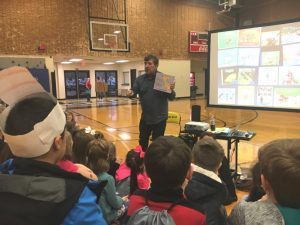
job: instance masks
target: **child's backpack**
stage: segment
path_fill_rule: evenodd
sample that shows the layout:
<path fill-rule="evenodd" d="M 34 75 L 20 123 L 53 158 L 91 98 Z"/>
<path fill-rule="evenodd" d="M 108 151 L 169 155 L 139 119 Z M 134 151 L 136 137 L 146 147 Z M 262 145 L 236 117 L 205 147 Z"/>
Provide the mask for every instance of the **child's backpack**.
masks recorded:
<path fill-rule="evenodd" d="M 149 208 L 147 199 L 145 196 L 145 199 L 146 205 L 143 207 L 135 211 L 131 216 L 127 224 L 128 225 L 150 225 L 148 224 L 155 225 L 176 225 L 176 224 L 173 219 L 170 215 L 169 212 L 175 207 L 178 202 L 179 201 L 172 203 L 170 207 L 161 211 L 156 211 Z"/>

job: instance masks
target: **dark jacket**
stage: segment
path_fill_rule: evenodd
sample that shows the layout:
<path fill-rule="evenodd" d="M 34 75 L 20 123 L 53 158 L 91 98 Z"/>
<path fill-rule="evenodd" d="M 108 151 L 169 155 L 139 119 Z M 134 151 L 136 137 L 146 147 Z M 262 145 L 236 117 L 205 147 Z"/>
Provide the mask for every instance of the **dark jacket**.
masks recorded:
<path fill-rule="evenodd" d="M 88 180 L 81 176 L 80 174 L 67 172 L 52 164 L 47 163 L 30 159 L 16 158 L 13 160 L 9 160 L 0 166 L 0 218 L 1 224 L 14 225 L 38 225 L 42 224 L 47 225 L 75 224 L 86 225 L 91 224 L 106 225 L 100 209 L 96 201 L 97 197 L 92 190 L 99 190 L 98 183 L 91 183 L 92 187 L 87 187 Z"/>
<path fill-rule="evenodd" d="M 163 120 L 167 120 L 168 116 L 168 100 L 172 100 L 175 99 L 175 92 L 169 93 L 164 92 L 153 89 L 156 75 L 151 76 L 144 74 L 136 78 L 135 82 L 132 89 L 135 94 L 139 94 L 140 102 L 141 100 L 142 114 L 141 119 L 147 124 L 157 124 Z"/>
<path fill-rule="evenodd" d="M 192 177 L 187 186 L 185 190 L 185 194 L 188 199 L 196 204 L 206 215 L 206 225 L 221 225 L 226 224 L 226 212 L 224 206 L 222 205 L 226 199 L 227 191 L 225 185 L 203 174 L 194 171 Z"/>
<path fill-rule="evenodd" d="M 173 219 L 176 225 L 200 225 L 205 224 L 205 215 L 191 202 L 185 199 L 184 198 L 182 189 L 178 189 L 168 190 L 162 191 L 151 187 L 148 191 L 144 190 L 137 190 L 134 194 L 130 196 L 130 203 L 128 209 L 128 216 L 130 217 L 136 210 L 145 206 L 145 196 L 147 196 L 148 201 L 148 205 L 151 210 L 160 211 L 164 209 L 168 209 L 172 204 L 172 203 L 177 202 L 175 206 L 168 212 Z"/>

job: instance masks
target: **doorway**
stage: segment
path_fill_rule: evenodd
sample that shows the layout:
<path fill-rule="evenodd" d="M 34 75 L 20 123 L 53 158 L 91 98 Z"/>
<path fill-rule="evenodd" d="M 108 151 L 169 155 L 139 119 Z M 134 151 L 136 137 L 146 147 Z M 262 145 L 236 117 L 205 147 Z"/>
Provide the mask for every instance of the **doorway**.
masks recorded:
<path fill-rule="evenodd" d="M 88 78 L 90 78 L 90 76 L 89 71 L 85 71 L 73 70 L 75 71 L 69 70 L 65 70 L 64 73 L 65 83 L 65 87 L 66 99 L 79 99 L 86 98 L 86 90 L 85 83 Z"/>
<path fill-rule="evenodd" d="M 104 80 L 107 85 L 108 85 L 108 89 L 106 95 L 106 96 L 110 97 L 114 97 L 117 96 L 118 83 L 117 76 L 117 71 L 106 71 L 102 70 L 100 71 L 95 71 L 95 78 L 97 81 L 97 76 L 98 78 L 99 76 L 100 80 Z"/>

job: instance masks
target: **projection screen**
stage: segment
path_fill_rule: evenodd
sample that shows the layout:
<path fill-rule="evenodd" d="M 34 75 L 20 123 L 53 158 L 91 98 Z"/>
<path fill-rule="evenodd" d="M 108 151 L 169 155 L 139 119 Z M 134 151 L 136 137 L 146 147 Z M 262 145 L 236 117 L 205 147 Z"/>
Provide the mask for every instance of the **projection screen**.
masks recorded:
<path fill-rule="evenodd" d="M 230 107 L 241 108 L 269 109 L 284 111 L 300 111 L 300 20 L 281 23 L 265 25 L 228 30 L 218 30 L 209 32 L 209 87 L 208 106 Z"/>

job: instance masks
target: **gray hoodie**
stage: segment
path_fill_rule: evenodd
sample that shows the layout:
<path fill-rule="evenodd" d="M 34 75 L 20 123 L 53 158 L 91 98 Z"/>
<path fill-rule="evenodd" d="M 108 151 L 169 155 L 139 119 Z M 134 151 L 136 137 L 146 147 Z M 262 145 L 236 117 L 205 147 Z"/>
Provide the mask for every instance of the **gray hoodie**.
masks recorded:
<path fill-rule="evenodd" d="M 284 225 L 285 223 L 283 218 L 279 210 L 275 204 L 270 201 L 266 201 L 246 202 L 245 200 L 241 200 L 234 208 L 228 218 L 228 224 L 231 225 Z"/>

